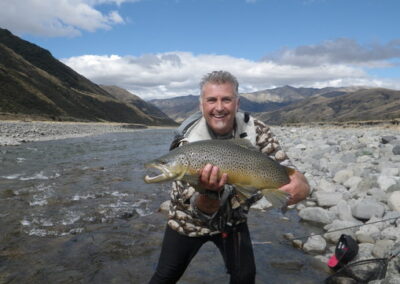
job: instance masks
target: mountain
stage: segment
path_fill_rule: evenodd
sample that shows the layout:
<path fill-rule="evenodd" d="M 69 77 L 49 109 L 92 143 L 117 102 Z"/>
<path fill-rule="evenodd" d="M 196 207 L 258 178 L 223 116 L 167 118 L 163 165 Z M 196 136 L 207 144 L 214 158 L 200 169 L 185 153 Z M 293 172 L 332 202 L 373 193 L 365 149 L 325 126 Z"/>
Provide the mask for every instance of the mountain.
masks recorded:
<path fill-rule="evenodd" d="M 169 117 L 163 112 L 155 106 L 150 103 L 148 103 L 137 96 L 122 88 L 115 86 L 110 86 L 100 85 L 100 87 L 107 91 L 110 94 L 119 101 L 124 103 L 129 106 L 133 109 L 138 113 L 142 113 L 142 116 L 151 121 L 157 122 L 164 122 L 161 124 L 168 125 L 176 125 L 177 123 Z"/>
<path fill-rule="evenodd" d="M 4 29 L 0 29 L 0 114 L 4 117 L 11 117 L 53 120 L 88 121 L 104 121 L 138 123 L 149 125 L 172 125 L 172 121 L 167 119 L 146 114 L 137 107 L 122 102 L 102 88 L 76 72 L 52 56 L 50 52 L 36 45 L 21 39 Z"/>
<path fill-rule="evenodd" d="M 183 120 L 199 110 L 199 96 L 190 95 L 186 96 L 182 96 L 165 99 L 155 99 L 148 101 L 152 104 L 163 111 L 163 112 L 176 121 L 179 122 L 183 121 Z"/>
<path fill-rule="evenodd" d="M 240 95 L 240 110 L 249 112 L 260 119 L 270 124 L 274 124 L 308 122 L 341 122 L 353 120 L 390 120 L 396 118 L 400 118 L 400 99 L 399 95 L 400 91 L 378 88 L 357 87 L 353 86 L 348 87 L 309 88 L 297 88 L 288 86 L 278 88 L 243 94 Z M 150 101 L 169 116 L 177 121 L 181 121 L 198 110 L 199 98 L 198 96 L 189 95 L 180 97 Z"/>
<path fill-rule="evenodd" d="M 289 86 L 284 86 L 282 87 L 259 91 L 251 93 L 244 93 L 240 94 L 240 110 L 251 113 L 268 112 L 283 108 L 291 104 L 313 96 L 317 96 L 334 97 L 343 95 L 348 93 L 348 92 L 360 89 L 359 87 L 335 88 L 325 88 L 321 89 L 313 88 L 297 88 Z M 183 120 L 199 109 L 199 97 L 197 96 L 189 95 L 172 98 L 151 100 L 150 102 L 159 108 L 174 120 L 179 122 Z"/>
<path fill-rule="evenodd" d="M 269 124 L 323 122 L 367 121 L 370 120 L 390 120 L 400 118 L 400 91 L 380 88 L 371 88 L 343 94 L 341 92 L 339 95 L 334 92 L 318 95 L 311 97 L 277 110 L 256 115 L 258 118 Z"/>
<path fill-rule="evenodd" d="M 286 85 L 286 86 L 270 89 L 249 93 L 242 93 L 241 96 L 242 98 L 246 98 L 251 101 L 261 103 L 269 102 L 282 103 L 291 103 L 314 96 L 319 95 L 332 95 L 334 94 L 339 95 L 344 94 L 366 88 L 364 87 L 330 87 L 318 89 L 319 88 L 306 88 L 302 87 L 298 88 Z"/>

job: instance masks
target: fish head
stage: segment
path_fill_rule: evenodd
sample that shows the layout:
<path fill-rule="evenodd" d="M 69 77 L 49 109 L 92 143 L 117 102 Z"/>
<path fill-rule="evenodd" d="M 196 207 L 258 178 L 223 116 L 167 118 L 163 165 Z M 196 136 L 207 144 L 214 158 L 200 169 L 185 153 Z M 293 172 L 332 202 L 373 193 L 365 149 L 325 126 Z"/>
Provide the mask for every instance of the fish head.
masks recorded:
<path fill-rule="evenodd" d="M 165 155 L 150 162 L 145 164 L 145 168 L 150 168 L 158 170 L 160 173 L 155 176 L 150 176 L 146 175 L 143 180 L 147 183 L 154 183 L 167 181 L 174 180 L 180 180 L 184 176 L 188 169 L 189 165 L 188 161 L 186 157 L 183 153 L 178 154 L 172 153 L 168 153 L 170 154 Z"/>

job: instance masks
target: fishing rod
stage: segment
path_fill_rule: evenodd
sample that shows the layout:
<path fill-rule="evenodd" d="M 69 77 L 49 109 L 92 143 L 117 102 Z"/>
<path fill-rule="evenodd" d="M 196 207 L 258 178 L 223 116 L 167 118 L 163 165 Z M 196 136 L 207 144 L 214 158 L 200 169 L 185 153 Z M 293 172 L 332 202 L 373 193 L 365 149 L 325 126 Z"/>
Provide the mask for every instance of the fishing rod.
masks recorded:
<path fill-rule="evenodd" d="M 346 227 L 341 228 L 321 233 L 317 234 L 314 233 L 306 235 L 300 236 L 293 236 L 293 234 L 289 233 L 284 234 L 285 238 L 290 241 L 297 240 L 305 239 L 313 236 L 317 236 L 322 235 L 327 233 L 331 233 L 344 230 L 357 228 L 360 227 L 368 225 L 389 221 L 400 219 L 400 216 L 396 216 L 398 217 L 394 217 L 381 220 L 363 224 Z M 269 241 L 254 241 L 251 243 L 257 245 L 262 244 L 270 244 L 273 242 Z"/>
<path fill-rule="evenodd" d="M 296 240 L 308 238 L 313 236 L 317 236 L 322 235 L 327 233 L 331 233 L 344 230 L 356 228 L 368 225 L 376 224 L 377 223 L 395 220 L 400 219 L 400 216 L 396 216 L 398 217 L 394 217 L 381 220 L 363 224 L 346 227 L 341 228 L 326 232 L 317 234 L 312 233 L 312 234 L 300 236 L 293 236 L 289 233 L 284 235 L 288 240 Z"/>

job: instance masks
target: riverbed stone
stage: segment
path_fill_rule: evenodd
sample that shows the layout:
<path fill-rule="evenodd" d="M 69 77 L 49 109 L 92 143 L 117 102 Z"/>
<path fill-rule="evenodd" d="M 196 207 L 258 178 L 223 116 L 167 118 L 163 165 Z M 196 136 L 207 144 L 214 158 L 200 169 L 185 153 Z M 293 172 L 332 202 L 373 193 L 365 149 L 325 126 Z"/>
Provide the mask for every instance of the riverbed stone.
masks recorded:
<path fill-rule="evenodd" d="M 370 243 L 361 243 L 357 245 L 359 246 L 359 248 L 358 253 L 354 259 L 353 262 L 369 259 L 373 258 L 372 251 L 375 245 Z"/>
<path fill-rule="evenodd" d="M 303 220 L 317 223 L 328 224 L 332 222 L 335 217 L 335 215 L 328 211 L 322 208 L 316 207 L 309 207 L 303 209 L 299 211 L 299 215 Z"/>
<path fill-rule="evenodd" d="M 381 170 L 381 172 L 383 175 L 395 177 L 395 176 L 399 176 L 400 170 L 399 168 L 391 167 L 382 167 Z"/>
<path fill-rule="evenodd" d="M 264 196 L 250 207 L 253 209 L 264 210 L 265 210 L 272 207 L 272 205 Z"/>
<path fill-rule="evenodd" d="M 385 191 L 390 187 L 394 185 L 396 185 L 396 179 L 390 176 L 388 176 L 384 174 L 383 174 L 378 177 L 377 182 L 380 188 Z"/>
<path fill-rule="evenodd" d="M 381 232 L 379 228 L 373 224 L 369 225 L 365 225 L 359 228 L 359 229 L 355 234 L 358 241 L 358 242 L 363 243 L 370 243 L 374 244 L 380 237 L 381 236 Z"/>
<path fill-rule="evenodd" d="M 376 242 L 374 247 L 372 251 L 372 255 L 377 258 L 383 258 L 388 257 L 394 244 L 394 241 L 385 239 L 386 240 L 379 240 Z"/>
<path fill-rule="evenodd" d="M 390 135 L 386 136 L 382 136 L 381 139 L 381 143 L 383 144 L 387 144 L 392 142 L 397 139 L 397 137 L 393 135 Z"/>
<path fill-rule="evenodd" d="M 161 212 L 165 213 L 169 211 L 170 205 L 170 200 L 166 200 L 168 201 L 164 201 L 160 206 L 160 212 Z"/>
<path fill-rule="evenodd" d="M 391 240 L 396 241 L 400 241 L 400 229 L 399 227 L 391 226 L 386 228 L 381 232 L 382 238 Z"/>
<path fill-rule="evenodd" d="M 309 253 L 322 253 L 325 251 L 326 247 L 326 241 L 323 237 L 319 235 L 315 235 L 308 238 L 306 242 L 305 242 L 303 246 L 303 250 Z"/>
<path fill-rule="evenodd" d="M 400 145 L 398 144 L 399 145 L 395 145 L 392 150 L 393 154 L 396 155 L 400 155 Z"/>
<path fill-rule="evenodd" d="M 345 170 L 341 170 L 336 173 L 333 179 L 335 182 L 343 184 L 354 175 L 353 171 L 352 170 L 344 169 Z"/>
<path fill-rule="evenodd" d="M 357 176 L 353 176 L 344 182 L 344 186 L 352 190 L 357 190 L 360 183 L 361 183 L 362 179 L 361 177 Z"/>
<path fill-rule="evenodd" d="M 370 199 L 363 199 L 358 202 L 357 202 L 355 206 L 352 207 L 352 213 L 355 218 L 363 220 L 368 220 L 372 217 L 374 216 L 378 217 L 382 217 L 385 212 L 385 208 L 383 204 L 374 200 Z"/>
<path fill-rule="evenodd" d="M 361 224 L 362 222 L 354 218 L 351 211 L 351 207 L 345 200 L 341 200 L 337 203 L 336 208 L 337 215 L 339 220 L 353 222 L 351 223 Z"/>
<path fill-rule="evenodd" d="M 355 237 L 355 232 L 356 232 L 358 228 L 354 226 L 357 226 L 361 224 L 359 222 L 345 221 L 335 219 L 332 223 L 324 226 L 324 228 L 327 232 L 324 236 L 335 243 L 339 238 L 341 234 L 346 234 L 351 235 L 354 239 Z"/>
<path fill-rule="evenodd" d="M 400 212 L 400 191 L 394 191 L 396 192 L 392 192 L 389 197 L 387 203 L 388 201 L 388 206 L 389 206 L 391 210 L 395 211 Z"/>
<path fill-rule="evenodd" d="M 315 194 L 315 198 L 316 196 L 318 206 L 325 207 L 330 207 L 335 205 L 343 198 L 343 194 L 338 192 L 318 192 Z"/>
<path fill-rule="evenodd" d="M 336 190 L 337 185 L 333 183 L 329 181 L 328 181 L 324 178 L 323 178 L 319 180 L 318 185 L 318 190 L 320 190 L 324 192 L 335 192 Z"/>

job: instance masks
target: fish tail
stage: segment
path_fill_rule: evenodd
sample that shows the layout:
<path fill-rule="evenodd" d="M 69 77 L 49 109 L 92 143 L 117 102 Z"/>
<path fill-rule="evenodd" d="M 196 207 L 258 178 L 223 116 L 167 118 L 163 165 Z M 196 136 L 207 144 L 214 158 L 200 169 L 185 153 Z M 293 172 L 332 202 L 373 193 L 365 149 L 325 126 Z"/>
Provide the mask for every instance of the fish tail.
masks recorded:
<path fill-rule="evenodd" d="M 261 192 L 272 205 L 277 208 L 285 208 L 289 199 L 290 195 L 286 192 L 278 189 L 265 189 L 261 190 Z"/>

